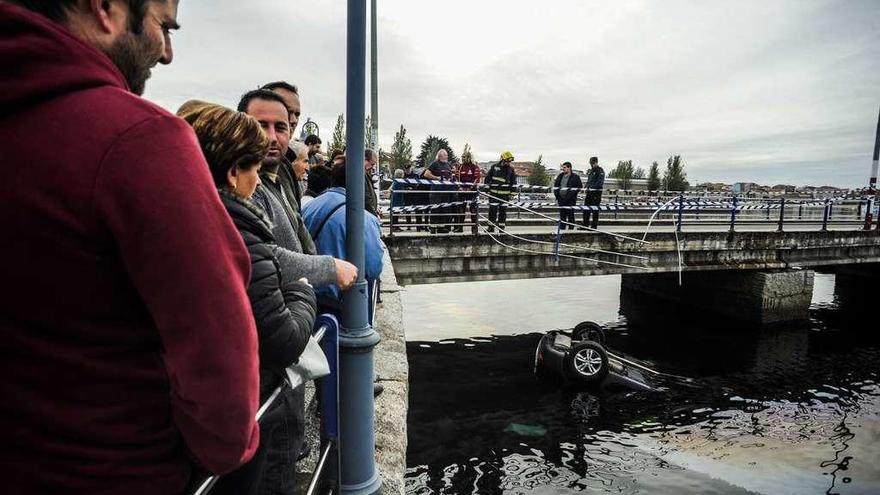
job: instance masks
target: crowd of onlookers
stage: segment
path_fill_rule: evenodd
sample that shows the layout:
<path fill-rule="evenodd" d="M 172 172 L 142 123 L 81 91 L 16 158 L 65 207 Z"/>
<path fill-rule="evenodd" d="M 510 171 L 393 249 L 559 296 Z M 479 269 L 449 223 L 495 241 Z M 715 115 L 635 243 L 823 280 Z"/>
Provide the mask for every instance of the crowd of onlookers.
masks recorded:
<path fill-rule="evenodd" d="M 516 187 L 516 173 L 511 165 L 514 159 L 513 154 L 508 151 L 502 153 L 499 161 L 491 166 L 486 176 L 481 180 L 482 172 L 469 151 L 464 153 L 460 163 L 450 163 L 447 150 L 441 148 L 437 153 L 434 161 L 422 169 L 409 163 L 404 170 L 395 170 L 394 179 L 423 179 L 410 182 L 396 180 L 392 183 L 391 200 L 391 232 L 405 228 L 436 233 L 463 232 L 466 225 L 476 234 L 480 223 L 477 201 L 483 189 L 490 205 L 487 229 L 492 232 L 497 228 L 505 229 L 507 206 Z"/>
<path fill-rule="evenodd" d="M 71 493 L 184 494 L 211 473 L 223 475 L 212 493 L 257 494 L 294 493 L 295 463 L 306 453 L 303 387 L 284 387 L 285 377 L 307 347 L 318 313 L 340 313 L 342 293 L 356 282 L 359 270 L 346 260 L 346 153 L 336 150 L 323 160 L 317 135 L 293 141 L 302 108 L 299 88 L 280 80 L 243 93 L 235 108 L 198 100 L 187 101 L 174 115 L 141 97 L 153 66 L 173 62 L 170 33 L 177 28 L 177 0 L 110 0 L 103 2 L 0 0 L 0 63 L 8 71 L 0 83 L 0 153 L 4 175 L 0 222 L 8 236 L 0 246 L 4 260 L 0 275 L 10 290 L 0 302 L 2 384 L 2 425 L 7 437 L 0 469 L 9 493 Z M 365 177 L 365 280 L 375 282 L 383 268 L 377 202 L 369 178 Z M 256 410 L 279 385 L 283 391 L 257 424 Z M 376 165 L 375 153 L 366 149 L 364 176 Z"/>
<path fill-rule="evenodd" d="M 422 168 L 409 164 L 403 169 L 395 170 L 391 189 L 390 228 L 392 233 L 405 229 L 435 233 L 463 232 L 465 225 L 469 225 L 473 234 L 478 234 L 481 222 L 478 206 L 481 193 L 488 199 L 489 209 L 486 230 L 491 234 L 496 228 L 505 229 L 507 208 L 517 187 L 516 172 L 511 165 L 515 157 L 508 150 L 502 153 L 498 162 L 492 164 L 481 183 L 482 172 L 469 151 L 464 152 L 460 163 L 450 163 L 447 150 L 441 148 L 430 166 Z M 551 189 L 559 205 L 560 229 L 576 229 L 575 208 L 580 191 L 585 190 L 584 206 L 600 206 L 605 177 L 604 170 L 599 166 L 597 157 L 591 157 L 585 184 L 573 170 L 571 162 L 564 161 Z M 597 229 L 599 210 L 588 208 L 583 210 L 583 228 Z M 412 181 L 403 181 L 398 179 L 420 179 Z"/>

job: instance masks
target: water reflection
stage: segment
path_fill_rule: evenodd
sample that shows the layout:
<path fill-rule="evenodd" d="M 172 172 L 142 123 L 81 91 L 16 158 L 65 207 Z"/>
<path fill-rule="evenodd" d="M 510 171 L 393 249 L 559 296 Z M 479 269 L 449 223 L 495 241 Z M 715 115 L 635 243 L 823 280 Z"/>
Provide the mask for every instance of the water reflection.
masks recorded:
<path fill-rule="evenodd" d="M 880 388 L 878 339 L 872 332 L 858 331 L 862 323 L 841 312 L 833 303 L 833 277 L 821 276 L 819 304 L 814 306 L 812 323 L 800 327 L 769 330 L 714 320 L 709 316 L 658 307 L 654 317 L 612 319 L 608 345 L 671 372 L 697 378 L 698 388 L 674 387 L 666 394 L 576 389 L 561 383 L 536 380 L 531 373 L 532 354 L 541 334 L 499 335 L 525 325 L 506 327 L 494 336 L 474 339 L 448 338 L 462 329 L 420 330 L 436 337 L 408 344 L 411 373 L 407 491 L 411 493 L 571 493 L 587 491 L 626 493 L 875 493 L 879 492 Z M 542 330 L 575 324 L 559 307 L 572 308 L 572 299 L 561 301 L 532 290 L 530 312 L 557 322 Z M 497 320 L 491 304 L 470 316 L 491 326 L 497 321 L 509 323 L 523 310 L 508 297 L 508 310 Z M 569 289 L 595 294 L 587 279 L 569 279 Z M 474 308 L 472 288 L 455 290 L 469 299 L 463 306 Z M 604 277 L 599 288 L 615 287 L 615 282 Z M 574 311 L 595 313 L 609 308 L 581 308 Z M 411 300 L 405 300 L 407 312 L 412 311 Z"/>

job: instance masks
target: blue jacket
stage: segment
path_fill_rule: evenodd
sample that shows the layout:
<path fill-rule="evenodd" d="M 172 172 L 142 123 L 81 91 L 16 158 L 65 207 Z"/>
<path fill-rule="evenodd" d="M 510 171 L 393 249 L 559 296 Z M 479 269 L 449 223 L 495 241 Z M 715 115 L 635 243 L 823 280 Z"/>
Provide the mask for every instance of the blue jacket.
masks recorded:
<path fill-rule="evenodd" d="M 408 185 L 403 183 L 399 183 L 395 180 L 392 184 L 391 189 L 391 202 L 390 206 L 393 208 L 406 206 L 406 193 L 400 191 L 404 191 L 409 189 Z"/>
<path fill-rule="evenodd" d="M 333 256 L 340 259 L 346 259 L 347 250 L 345 245 L 346 227 L 346 210 L 345 206 L 335 209 L 340 205 L 344 205 L 346 198 L 346 192 L 344 188 L 334 187 L 325 191 L 313 200 L 307 203 L 303 209 L 303 220 L 314 240 L 318 254 Z M 364 219 L 365 223 L 365 278 L 371 282 L 378 279 L 382 270 L 384 249 L 380 237 L 380 227 L 378 218 L 365 211 Z M 340 300 L 339 289 L 332 283 L 327 289 L 316 289 L 316 295 L 329 297 L 336 300 Z M 318 229 L 325 218 L 329 218 L 319 232 Z"/>

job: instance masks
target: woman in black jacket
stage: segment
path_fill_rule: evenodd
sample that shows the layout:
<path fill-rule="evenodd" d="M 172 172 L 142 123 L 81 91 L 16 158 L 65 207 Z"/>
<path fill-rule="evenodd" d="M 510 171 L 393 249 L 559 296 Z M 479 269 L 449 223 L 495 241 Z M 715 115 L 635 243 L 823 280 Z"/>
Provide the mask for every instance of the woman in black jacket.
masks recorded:
<path fill-rule="evenodd" d="M 195 130 L 222 202 L 245 242 L 251 258 L 252 272 L 247 290 L 258 331 L 260 370 L 260 399 L 263 403 L 282 382 L 287 367 L 297 362 L 307 343 L 315 321 L 316 305 L 314 292 L 305 279 L 296 280 L 291 276 L 285 277 L 273 252 L 276 247 L 270 223 L 261 209 L 249 200 L 259 182 L 258 172 L 261 160 L 268 150 L 269 142 L 256 119 L 218 105 L 201 102 L 188 102 L 177 112 Z M 282 402 L 271 409 L 264 415 L 260 424 L 260 445 L 253 459 L 234 472 L 222 477 L 212 493 L 248 494 L 257 493 L 266 461 L 267 448 L 273 431 L 289 412 Z"/>

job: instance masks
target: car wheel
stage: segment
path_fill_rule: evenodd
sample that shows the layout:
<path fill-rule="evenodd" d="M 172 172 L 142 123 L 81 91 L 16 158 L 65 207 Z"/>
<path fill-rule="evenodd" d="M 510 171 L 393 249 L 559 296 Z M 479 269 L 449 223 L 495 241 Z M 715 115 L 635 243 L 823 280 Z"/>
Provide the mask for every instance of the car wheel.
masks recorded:
<path fill-rule="evenodd" d="M 572 340 L 579 341 L 590 340 L 604 345 L 606 341 L 606 336 L 604 331 L 601 326 L 593 322 L 585 321 L 576 325 L 572 332 Z"/>
<path fill-rule="evenodd" d="M 595 342 L 589 341 L 584 341 L 573 346 L 566 355 L 566 363 L 569 373 L 573 379 L 585 383 L 594 383 L 602 381 L 607 376 L 609 369 L 609 365 L 607 353 L 601 345 Z"/>

